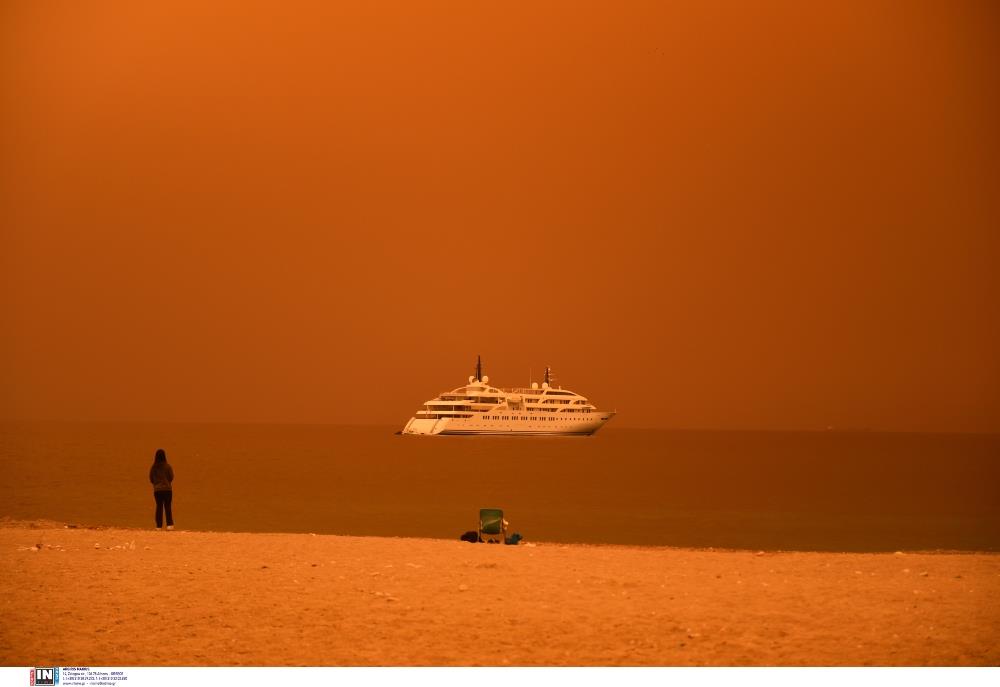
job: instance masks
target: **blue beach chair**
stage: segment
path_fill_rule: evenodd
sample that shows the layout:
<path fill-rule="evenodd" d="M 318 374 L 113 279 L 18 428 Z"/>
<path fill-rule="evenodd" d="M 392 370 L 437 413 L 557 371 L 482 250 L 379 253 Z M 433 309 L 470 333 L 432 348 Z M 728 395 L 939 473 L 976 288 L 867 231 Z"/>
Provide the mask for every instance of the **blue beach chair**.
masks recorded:
<path fill-rule="evenodd" d="M 490 543 L 505 543 L 508 522 L 503 518 L 503 511 L 500 509 L 481 509 L 479 517 L 479 527 L 478 532 L 480 541 Z"/>

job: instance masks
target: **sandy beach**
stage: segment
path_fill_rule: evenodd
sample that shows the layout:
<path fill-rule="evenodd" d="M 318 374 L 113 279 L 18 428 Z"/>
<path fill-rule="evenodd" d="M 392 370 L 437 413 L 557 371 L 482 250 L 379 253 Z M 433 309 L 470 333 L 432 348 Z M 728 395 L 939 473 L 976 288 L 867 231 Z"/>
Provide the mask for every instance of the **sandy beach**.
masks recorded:
<path fill-rule="evenodd" d="M 321 665 L 616 665 L 999 665 L 1000 653 L 1000 555 L 972 553 L 905 553 L 889 554 L 787 553 L 547 544 L 496 546 L 441 540 L 294 534 L 255 534 L 71 527 L 53 521 L 6 521 L 0 524 L 0 572 L 5 596 L 0 608 L 0 662 L 5 665 Z"/>

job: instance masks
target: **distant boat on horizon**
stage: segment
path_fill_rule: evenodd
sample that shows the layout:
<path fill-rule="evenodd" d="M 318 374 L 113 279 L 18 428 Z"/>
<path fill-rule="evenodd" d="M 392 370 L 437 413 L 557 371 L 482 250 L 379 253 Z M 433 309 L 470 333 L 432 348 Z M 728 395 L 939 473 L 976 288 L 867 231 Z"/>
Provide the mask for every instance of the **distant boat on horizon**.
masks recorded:
<path fill-rule="evenodd" d="M 468 383 L 428 401 L 407 423 L 401 433 L 416 435 L 592 435 L 616 414 L 609 411 L 600 411 L 584 397 L 577 393 L 551 384 L 550 368 L 546 367 L 543 383 L 532 382 L 529 388 L 500 389 L 489 385 L 489 377 L 482 374 L 481 358 L 477 356 L 476 373 L 468 378 Z"/>

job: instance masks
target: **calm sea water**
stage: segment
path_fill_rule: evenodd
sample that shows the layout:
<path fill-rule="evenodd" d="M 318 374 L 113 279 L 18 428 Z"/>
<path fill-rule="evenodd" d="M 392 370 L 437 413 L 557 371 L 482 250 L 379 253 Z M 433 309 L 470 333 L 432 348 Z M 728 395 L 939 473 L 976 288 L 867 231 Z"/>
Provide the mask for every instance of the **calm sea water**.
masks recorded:
<path fill-rule="evenodd" d="M 503 507 L 513 528 L 529 540 L 569 542 L 796 550 L 871 551 L 929 549 L 1000 550 L 1000 439 L 999 435 L 653 431 L 606 428 L 593 437 L 406 437 L 394 435 L 395 427 L 254 425 L 36 424 L 0 424 L 0 516 L 49 519 L 82 524 L 152 527 L 153 500 L 147 474 L 156 447 L 164 447 L 176 472 L 174 506 L 179 529 L 301 532 L 454 538 L 476 526 L 479 507 Z"/>

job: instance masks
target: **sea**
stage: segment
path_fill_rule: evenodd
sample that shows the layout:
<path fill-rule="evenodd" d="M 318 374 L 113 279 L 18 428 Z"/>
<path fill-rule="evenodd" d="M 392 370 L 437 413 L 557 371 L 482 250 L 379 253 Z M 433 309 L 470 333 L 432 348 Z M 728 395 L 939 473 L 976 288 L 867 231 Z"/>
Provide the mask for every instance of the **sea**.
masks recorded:
<path fill-rule="evenodd" d="M 1000 435 L 859 432 L 667 431 L 606 427 L 592 437 L 400 436 L 397 427 L 237 424 L 4 423 L 0 425 L 0 517 L 17 520 L 48 520 L 80 526 L 153 528 L 154 503 L 147 473 L 156 449 L 164 448 L 175 472 L 174 511 L 178 529 L 208 531 L 291 532 L 452 539 L 477 528 L 479 508 L 503 508 L 512 531 L 531 542 L 799 551 L 1000 550 Z"/>

